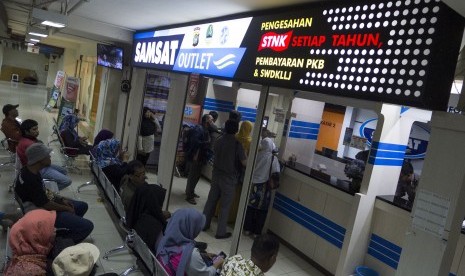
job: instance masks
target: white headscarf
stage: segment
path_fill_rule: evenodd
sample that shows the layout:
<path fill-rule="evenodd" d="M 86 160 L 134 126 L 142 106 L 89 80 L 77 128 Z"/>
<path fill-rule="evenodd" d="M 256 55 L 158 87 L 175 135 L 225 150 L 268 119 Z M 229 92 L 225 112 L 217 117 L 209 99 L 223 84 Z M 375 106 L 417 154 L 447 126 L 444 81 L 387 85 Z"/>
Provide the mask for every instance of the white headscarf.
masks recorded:
<path fill-rule="evenodd" d="M 273 157 L 272 151 L 276 148 L 275 147 L 274 143 L 271 138 L 268 137 L 261 140 L 259 150 L 257 154 L 255 167 L 254 172 L 252 179 L 252 183 L 263 183 L 268 181 L 270 173 L 270 166 L 273 158 L 273 164 L 271 168 L 271 173 L 278 172 L 280 171 L 280 167 L 277 156 Z"/>

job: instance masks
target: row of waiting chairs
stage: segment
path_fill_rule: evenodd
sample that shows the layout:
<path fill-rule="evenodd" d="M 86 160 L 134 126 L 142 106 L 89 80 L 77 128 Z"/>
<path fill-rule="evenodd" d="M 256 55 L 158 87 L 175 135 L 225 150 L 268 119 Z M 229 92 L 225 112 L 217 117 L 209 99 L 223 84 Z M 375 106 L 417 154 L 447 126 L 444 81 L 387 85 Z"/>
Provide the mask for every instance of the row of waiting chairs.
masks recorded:
<path fill-rule="evenodd" d="M 107 259 L 114 253 L 127 249 L 135 253 L 140 259 L 146 267 L 151 275 L 169 275 L 160 264 L 151 250 L 136 232 L 134 229 L 128 229 L 126 226 L 126 215 L 124 206 L 121 198 L 118 192 L 108 179 L 100 167 L 95 162 L 91 164 L 91 170 L 94 175 L 97 186 L 104 192 L 107 199 L 112 206 L 115 213 L 120 220 L 119 224 L 121 228 L 126 234 L 125 240 L 124 244 L 106 252 L 103 256 L 103 259 Z M 119 275 L 127 275 L 136 269 L 136 266 L 132 266 Z"/>

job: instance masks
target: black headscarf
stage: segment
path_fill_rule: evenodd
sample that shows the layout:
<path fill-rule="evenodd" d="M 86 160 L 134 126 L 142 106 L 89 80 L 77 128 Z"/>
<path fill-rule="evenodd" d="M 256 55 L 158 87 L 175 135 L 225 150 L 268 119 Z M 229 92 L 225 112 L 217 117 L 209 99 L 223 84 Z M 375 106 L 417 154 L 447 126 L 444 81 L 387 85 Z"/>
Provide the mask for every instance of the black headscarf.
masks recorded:
<path fill-rule="evenodd" d="M 143 136 L 148 136 L 153 135 L 155 134 L 157 129 L 156 125 L 150 118 L 146 118 L 145 115 L 145 113 L 149 110 L 151 110 L 147 107 L 144 107 L 142 113 L 142 117 L 140 129 L 140 135 Z"/>

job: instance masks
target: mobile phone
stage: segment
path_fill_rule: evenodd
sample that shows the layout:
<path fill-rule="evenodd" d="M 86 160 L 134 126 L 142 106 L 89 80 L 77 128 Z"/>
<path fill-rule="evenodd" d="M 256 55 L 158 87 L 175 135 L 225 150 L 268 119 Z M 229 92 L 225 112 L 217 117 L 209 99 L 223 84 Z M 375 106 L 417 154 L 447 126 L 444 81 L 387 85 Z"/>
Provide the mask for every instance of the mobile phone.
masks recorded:
<path fill-rule="evenodd" d="M 216 255 L 213 259 L 212 262 L 215 263 L 219 261 L 220 259 L 224 259 L 222 260 L 226 259 L 227 255 L 222 251 Z"/>

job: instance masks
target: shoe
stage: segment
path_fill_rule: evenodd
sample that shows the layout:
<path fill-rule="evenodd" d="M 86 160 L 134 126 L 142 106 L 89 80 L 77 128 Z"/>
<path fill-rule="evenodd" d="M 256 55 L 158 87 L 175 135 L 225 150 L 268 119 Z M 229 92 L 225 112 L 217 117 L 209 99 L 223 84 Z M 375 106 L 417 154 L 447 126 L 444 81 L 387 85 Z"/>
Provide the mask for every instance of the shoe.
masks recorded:
<path fill-rule="evenodd" d="M 194 198 L 200 198 L 200 196 L 195 193 L 194 194 Z"/>
<path fill-rule="evenodd" d="M 197 203 L 195 199 L 196 198 L 186 198 L 186 201 L 191 204 L 194 205 L 198 204 Z"/>
<path fill-rule="evenodd" d="M 218 239 L 226 239 L 231 237 L 232 235 L 232 233 L 230 232 L 229 232 L 225 233 L 226 234 L 219 236 L 221 235 L 215 235 L 215 238 Z"/>

